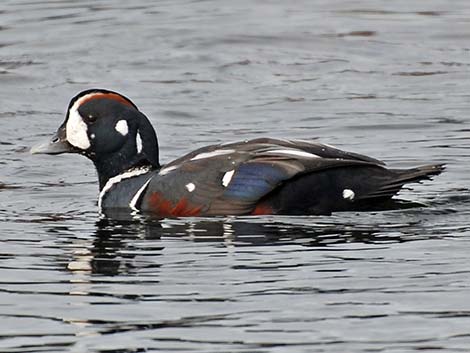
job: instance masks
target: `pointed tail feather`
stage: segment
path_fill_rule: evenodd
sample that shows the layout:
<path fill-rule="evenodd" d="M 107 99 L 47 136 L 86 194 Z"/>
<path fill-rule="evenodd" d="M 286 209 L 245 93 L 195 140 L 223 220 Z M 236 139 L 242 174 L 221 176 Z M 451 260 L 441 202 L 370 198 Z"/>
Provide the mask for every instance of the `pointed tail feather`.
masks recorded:
<path fill-rule="evenodd" d="M 410 169 L 401 169 L 389 170 L 395 174 L 395 176 L 381 186 L 375 191 L 364 196 L 360 199 L 383 198 L 393 197 L 405 184 L 412 183 L 419 183 L 423 180 L 430 180 L 434 176 L 438 175 L 445 170 L 445 164 L 435 164 L 433 165 L 426 165 Z"/>
<path fill-rule="evenodd" d="M 431 165 L 426 165 L 406 170 L 391 170 L 400 175 L 399 180 L 403 180 L 405 184 L 406 183 L 414 182 L 418 182 L 422 180 L 430 180 L 434 176 L 438 175 L 445 170 L 445 164 L 433 164 Z"/>

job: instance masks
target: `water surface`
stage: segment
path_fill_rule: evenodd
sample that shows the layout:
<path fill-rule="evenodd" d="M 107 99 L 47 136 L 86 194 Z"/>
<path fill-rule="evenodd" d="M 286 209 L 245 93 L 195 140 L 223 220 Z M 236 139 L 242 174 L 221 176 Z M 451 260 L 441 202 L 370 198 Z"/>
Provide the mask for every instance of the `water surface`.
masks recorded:
<path fill-rule="evenodd" d="M 468 1 L 384 2 L 365 1 L 209 1 L 10 1 L 0 4 L 0 168 L 0 351 L 5 352 L 300 352 L 410 352 L 421 351 L 466 352 L 470 351 L 469 209 L 468 168 L 470 164 L 469 122 L 470 100 L 470 5 Z M 200 219 L 167 219 L 160 221 L 119 221 L 97 216 L 97 179 L 91 163 L 80 156 L 30 156 L 28 147 L 50 135 L 61 124 L 69 98 L 90 86 L 116 90 L 130 97 L 157 127 L 163 163 L 202 145 L 264 136 L 307 139 L 316 138 L 345 149 L 377 157 L 398 168 L 428 163 L 448 163 L 446 174 L 402 192 L 401 197 L 424 203 L 429 207 L 373 213 L 339 213 L 329 217 L 252 217 Z"/>

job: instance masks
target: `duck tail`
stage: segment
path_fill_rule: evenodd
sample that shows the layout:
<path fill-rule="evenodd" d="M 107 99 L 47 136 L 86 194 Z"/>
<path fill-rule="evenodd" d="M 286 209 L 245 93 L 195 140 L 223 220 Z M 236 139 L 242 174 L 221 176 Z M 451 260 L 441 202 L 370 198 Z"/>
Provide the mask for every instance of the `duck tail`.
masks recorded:
<path fill-rule="evenodd" d="M 384 198 L 391 197 L 397 193 L 405 184 L 414 183 L 419 183 L 424 180 L 430 180 L 434 177 L 442 173 L 445 169 L 445 164 L 434 164 L 430 165 L 426 165 L 410 169 L 393 169 L 389 170 L 394 174 L 394 177 L 390 178 L 387 182 L 381 185 L 378 189 L 371 193 L 367 194 L 364 198 L 370 199 L 371 198 Z"/>
<path fill-rule="evenodd" d="M 446 169 L 445 164 L 429 164 L 431 165 L 426 165 L 410 169 L 402 170 L 404 169 L 399 169 L 391 170 L 397 173 L 398 177 L 395 182 L 404 184 L 416 182 L 419 182 L 423 180 L 431 180 L 433 176 L 436 176 L 442 173 Z"/>

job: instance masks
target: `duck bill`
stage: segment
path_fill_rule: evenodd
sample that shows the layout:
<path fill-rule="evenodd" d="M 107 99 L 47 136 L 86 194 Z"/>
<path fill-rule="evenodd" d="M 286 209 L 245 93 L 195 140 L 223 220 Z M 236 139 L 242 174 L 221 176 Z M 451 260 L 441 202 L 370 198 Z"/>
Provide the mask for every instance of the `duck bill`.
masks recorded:
<path fill-rule="evenodd" d="M 66 140 L 65 133 L 61 127 L 52 137 L 51 139 L 38 144 L 32 147 L 29 151 L 33 154 L 50 154 L 52 155 L 66 153 L 76 153 L 77 149 L 74 147 Z"/>

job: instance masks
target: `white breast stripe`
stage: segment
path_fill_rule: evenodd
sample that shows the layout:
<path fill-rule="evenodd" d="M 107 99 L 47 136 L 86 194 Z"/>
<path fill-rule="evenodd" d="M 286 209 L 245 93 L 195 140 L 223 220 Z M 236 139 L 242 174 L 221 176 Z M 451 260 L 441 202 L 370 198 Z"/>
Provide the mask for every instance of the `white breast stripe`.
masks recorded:
<path fill-rule="evenodd" d="M 102 201 L 107 191 L 109 191 L 112 187 L 114 185 L 120 182 L 125 179 L 131 178 L 137 176 L 147 173 L 150 171 L 150 167 L 143 167 L 139 168 L 131 169 L 121 174 L 115 176 L 109 179 L 99 194 L 98 205 L 100 212 L 102 209 Z"/>
<path fill-rule="evenodd" d="M 140 200 L 141 195 L 145 190 L 152 179 L 154 177 L 152 177 L 147 180 L 147 181 L 136 193 L 129 204 L 130 208 L 134 210 L 135 211 L 140 211 L 136 207 L 137 202 Z"/>
<path fill-rule="evenodd" d="M 291 149 L 281 149 L 277 150 L 272 150 L 264 152 L 264 153 L 271 154 L 278 154 L 292 156 L 296 157 L 315 158 L 321 158 L 320 156 L 310 153 L 301 150 Z"/>
<path fill-rule="evenodd" d="M 220 150 L 217 150 L 209 152 L 201 153 L 192 158 L 191 157 L 191 161 L 198 160 L 206 158 L 209 158 L 222 155 L 230 154 L 234 152 L 235 152 L 235 150 L 229 149 L 225 149 Z"/>

